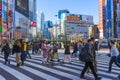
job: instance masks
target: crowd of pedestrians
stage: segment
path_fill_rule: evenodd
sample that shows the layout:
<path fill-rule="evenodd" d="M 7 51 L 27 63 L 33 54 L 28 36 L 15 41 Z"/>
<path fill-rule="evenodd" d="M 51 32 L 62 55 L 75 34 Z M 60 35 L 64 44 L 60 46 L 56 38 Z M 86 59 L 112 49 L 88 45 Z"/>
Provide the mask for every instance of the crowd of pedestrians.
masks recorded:
<path fill-rule="evenodd" d="M 43 57 L 43 62 L 48 63 L 51 61 L 57 60 L 59 62 L 58 48 L 59 50 L 61 47 L 62 46 L 55 42 L 52 42 L 45 40 L 40 41 L 36 42 L 26 42 L 26 40 L 18 39 L 13 42 L 13 43 L 8 41 L 8 40 L 3 41 L 2 49 L 1 52 L 4 52 L 4 57 L 5 61 L 4 64 L 10 64 L 9 55 L 12 54 L 12 55 L 15 54 L 16 56 L 16 66 L 18 67 L 24 65 L 24 61 L 28 58 L 32 59 L 31 54 L 41 54 Z M 82 71 L 80 75 L 80 78 L 84 78 L 84 75 L 87 70 L 88 74 L 90 71 L 91 70 L 95 78 L 95 80 L 99 80 L 102 78 L 98 76 L 97 71 L 97 65 L 96 54 L 98 53 L 99 47 L 99 42 L 94 40 L 96 39 L 95 38 L 92 38 L 88 39 L 82 39 L 77 42 L 71 43 L 65 42 L 64 45 L 64 60 L 62 61 L 70 63 L 71 61 L 71 56 L 73 56 L 82 61 L 83 58 L 84 60 L 85 66 L 84 66 Z M 120 67 L 120 64 L 117 59 L 116 59 L 119 54 L 120 49 L 115 46 L 115 41 L 111 40 L 109 43 L 111 47 L 110 48 L 110 56 L 111 58 L 109 64 L 108 72 L 111 72 L 112 66 L 113 62 L 114 63 L 119 67 Z M 82 52 L 85 56 L 86 57 L 82 56 L 84 57 L 81 56 Z M 71 51 L 72 48 L 72 53 Z"/>

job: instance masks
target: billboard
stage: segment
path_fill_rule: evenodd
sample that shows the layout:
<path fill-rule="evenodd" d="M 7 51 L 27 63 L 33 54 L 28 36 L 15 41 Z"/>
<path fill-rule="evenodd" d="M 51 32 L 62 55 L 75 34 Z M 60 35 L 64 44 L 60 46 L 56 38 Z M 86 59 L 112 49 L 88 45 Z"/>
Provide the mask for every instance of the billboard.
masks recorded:
<path fill-rule="evenodd" d="M 26 16 L 27 17 L 29 17 L 29 0 L 15 0 L 16 7 L 15 5 L 16 11 L 17 11 Z"/>
<path fill-rule="evenodd" d="M 79 15 L 71 14 L 66 16 L 66 20 L 71 21 L 82 21 L 82 24 L 88 24 L 86 23 L 91 24 L 93 24 L 93 16 L 87 15 Z"/>
<path fill-rule="evenodd" d="M 5 22 L 7 21 L 7 5 L 6 0 L 5 0 L 3 1 L 2 2 L 2 21 Z"/>

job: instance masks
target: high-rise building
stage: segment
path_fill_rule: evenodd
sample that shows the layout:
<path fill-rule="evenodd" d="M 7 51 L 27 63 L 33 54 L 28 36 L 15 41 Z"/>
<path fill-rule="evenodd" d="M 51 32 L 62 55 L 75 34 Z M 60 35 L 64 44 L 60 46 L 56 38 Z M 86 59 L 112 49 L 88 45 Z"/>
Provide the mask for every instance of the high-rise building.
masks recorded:
<path fill-rule="evenodd" d="M 61 34 L 63 38 L 65 37 L 70 40 L 71 40 L 72 36 L 77 35 L 79 35 L 79 37 L 86 38 L 88 38 L 92 36 L 92 30 L 91 26 L 93 26 L 94 25 L 93 20 L 93 16 L 89 15 L 72 14 L 68 13 L 68 14 L 63 13 L 61 17 L 62 18 L 61 21 Z"/>
<path fill-rule="evenodd" d="M 29 37 L 36 37 L 37 35 L 37 26 L 35 25 L 34 27 L 33 23 L 36 24 L 37 23 L 36 16 L 37 16 L 36 13 L 36 0 L 29 0 L 29 15 L 30 25 L 31 23 L 29 33 Z M 31 32 L 32 30 L 32 34 Z"/>
<path fill-rule="evenodd" d="M 41 30 L 43 31 L 45 27 L 44 24 L 44 14 L 41 10 L 40 15 L 40 22 Z"/>
<path fill-rule="evenodd" d="M 106 11 L 106 17 L 105 15 L 106 19 L 105 23 L 106 21 L 105 28 L 105 37 L 107 38 L 111 38 L 112 36 L 112 10 L 111 12 L 112 8 L 111 5 L 112 7 L 112 0 L 106 0 L 106 9 L 105 13 Z"/>
<path fill-rule="evenodd" d="M 58 13 L 58 19 L 61 19 L 61 15 L 64 13 L 71 13 L 66 9 L 62 9 L 64 10 L 59 10 Z"/>
<path fill-rule="evenodd" d="M 100 38 L 104 38 L 105 34 L 105 30 L 106 32 L 105 27 L 105 18 L 106 20 L 105 15 L 105 8 L 106 10 L 105 6 L 106 8 L 105 3 L 107 1 L 103 0 L 99 0 L 99 28 L 100 34 Z"/>
<path fill-rule="evenodd" d="M 40 24 L 41 20 L 40 16 L 41 16 L 39 11 L 37 11 L 36 15 L 37 13 L 37 19 L 36 17 L 37 21 L 37 32 L 40 33 L 41 33 L 41 25 Z"/>
<path fill-rule="evenodd" d="M 0 31 L 1 33 L 1 29 L 2 31 L 2 36 L 7 36 L 5 35 L 9 36 L 10 39 L 17 38 L 25 37 L 25 38 L 29 37 L 29 33 L 30 23 L 34 21 L 35 23 L 36 21 L 36 0 L 0 0 L 1 1 L 3 2 L 0 2 L 0 6 L 2 6 L 1 11 L 2 9 L 1 13 L 2 11 L 2 19 L 0 21 L 3 21 L 1 22 L 2 26 L 2 29 L 1 28 Z"/>
<path fill-rule="evenodd" d="M 52 34 L 51 36 L 52 33 L 51 32 L 53 25 L 52 21 L 48 20 L 49 21 L 45 21 L 45 27 L 43 31 L 44 38 L 47 39 L 51 39 Z"/>
<path fill-rule="evenodd" d="M 120 38 L 120 1 L 118 0 L 99 0 L 99 24 L 100 36 L 102 39 L 102 35 L 106 38 Z"/>
<path fill-rule="evenodd" d="M 118 0 L 113 0 L 113 11 L 112 9 L 113 13 L 112 17 L 113 15 L 113 21 L 112 19 L 113 23 L 113 37 L 116 38 L 120 38 L 120 1 Z"/>
<path fill-rule="evenodd" d="M 117 38 L 120 38 L 120 0 L 117 0 L 116 5 L 117 3 L 117 25 L 116 23 L 117 27 L 116 34 L 117 34 Z M 114 6 L 113 5 L 113 7 L 114 7 Z M 114 25 L 115 25 L 115 24 L 114 23 Z"/>

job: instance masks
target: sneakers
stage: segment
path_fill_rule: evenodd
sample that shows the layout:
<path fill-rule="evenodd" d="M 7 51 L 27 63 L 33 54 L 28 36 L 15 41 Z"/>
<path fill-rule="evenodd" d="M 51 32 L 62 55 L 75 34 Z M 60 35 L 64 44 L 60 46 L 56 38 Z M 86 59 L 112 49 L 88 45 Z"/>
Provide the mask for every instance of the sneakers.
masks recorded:
<path fill-rule="evenodd" d="M 80 76 L 81 79 L 85 79 L 85 77 L 84 76 Z"/>
<path fill-rule="evenodd" d="M 101 80 L 102 78 L 103 77 L 99 77 L 95 78 L 95 80 Z"/>
<path fill-rule="evenodd" d="M 108 70 L 107 72 L 110 73 L 112 72 Z"/>
<path fill-rule="evenodd" d="M 17 64 L 16 67 L 20 67 L 20 64 Z"/>

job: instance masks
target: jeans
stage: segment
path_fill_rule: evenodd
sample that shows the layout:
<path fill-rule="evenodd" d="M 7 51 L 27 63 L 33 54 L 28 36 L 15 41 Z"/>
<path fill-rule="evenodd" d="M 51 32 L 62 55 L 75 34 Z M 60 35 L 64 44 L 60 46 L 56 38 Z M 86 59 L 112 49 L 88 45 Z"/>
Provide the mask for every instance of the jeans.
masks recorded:
<path fill-rule="evenodd" d="M 27 57 L 28 55 L 30 59 L 31 57 L 29 51 L 27 49 L 26 54 Z"/>
<path fill-rule="evenodd" d="M 107 71 L 111 71 L 113 62 L 119 67 L 120 67 L 120 65 L 117 61 L 116 56 L 112 56 L 109 63 L 109 70 Z"/>
<path fill-rule="evenodd" d="M 4 54 L 5 64 L 9 61 L 8 60 L 9 54 Z"/>

